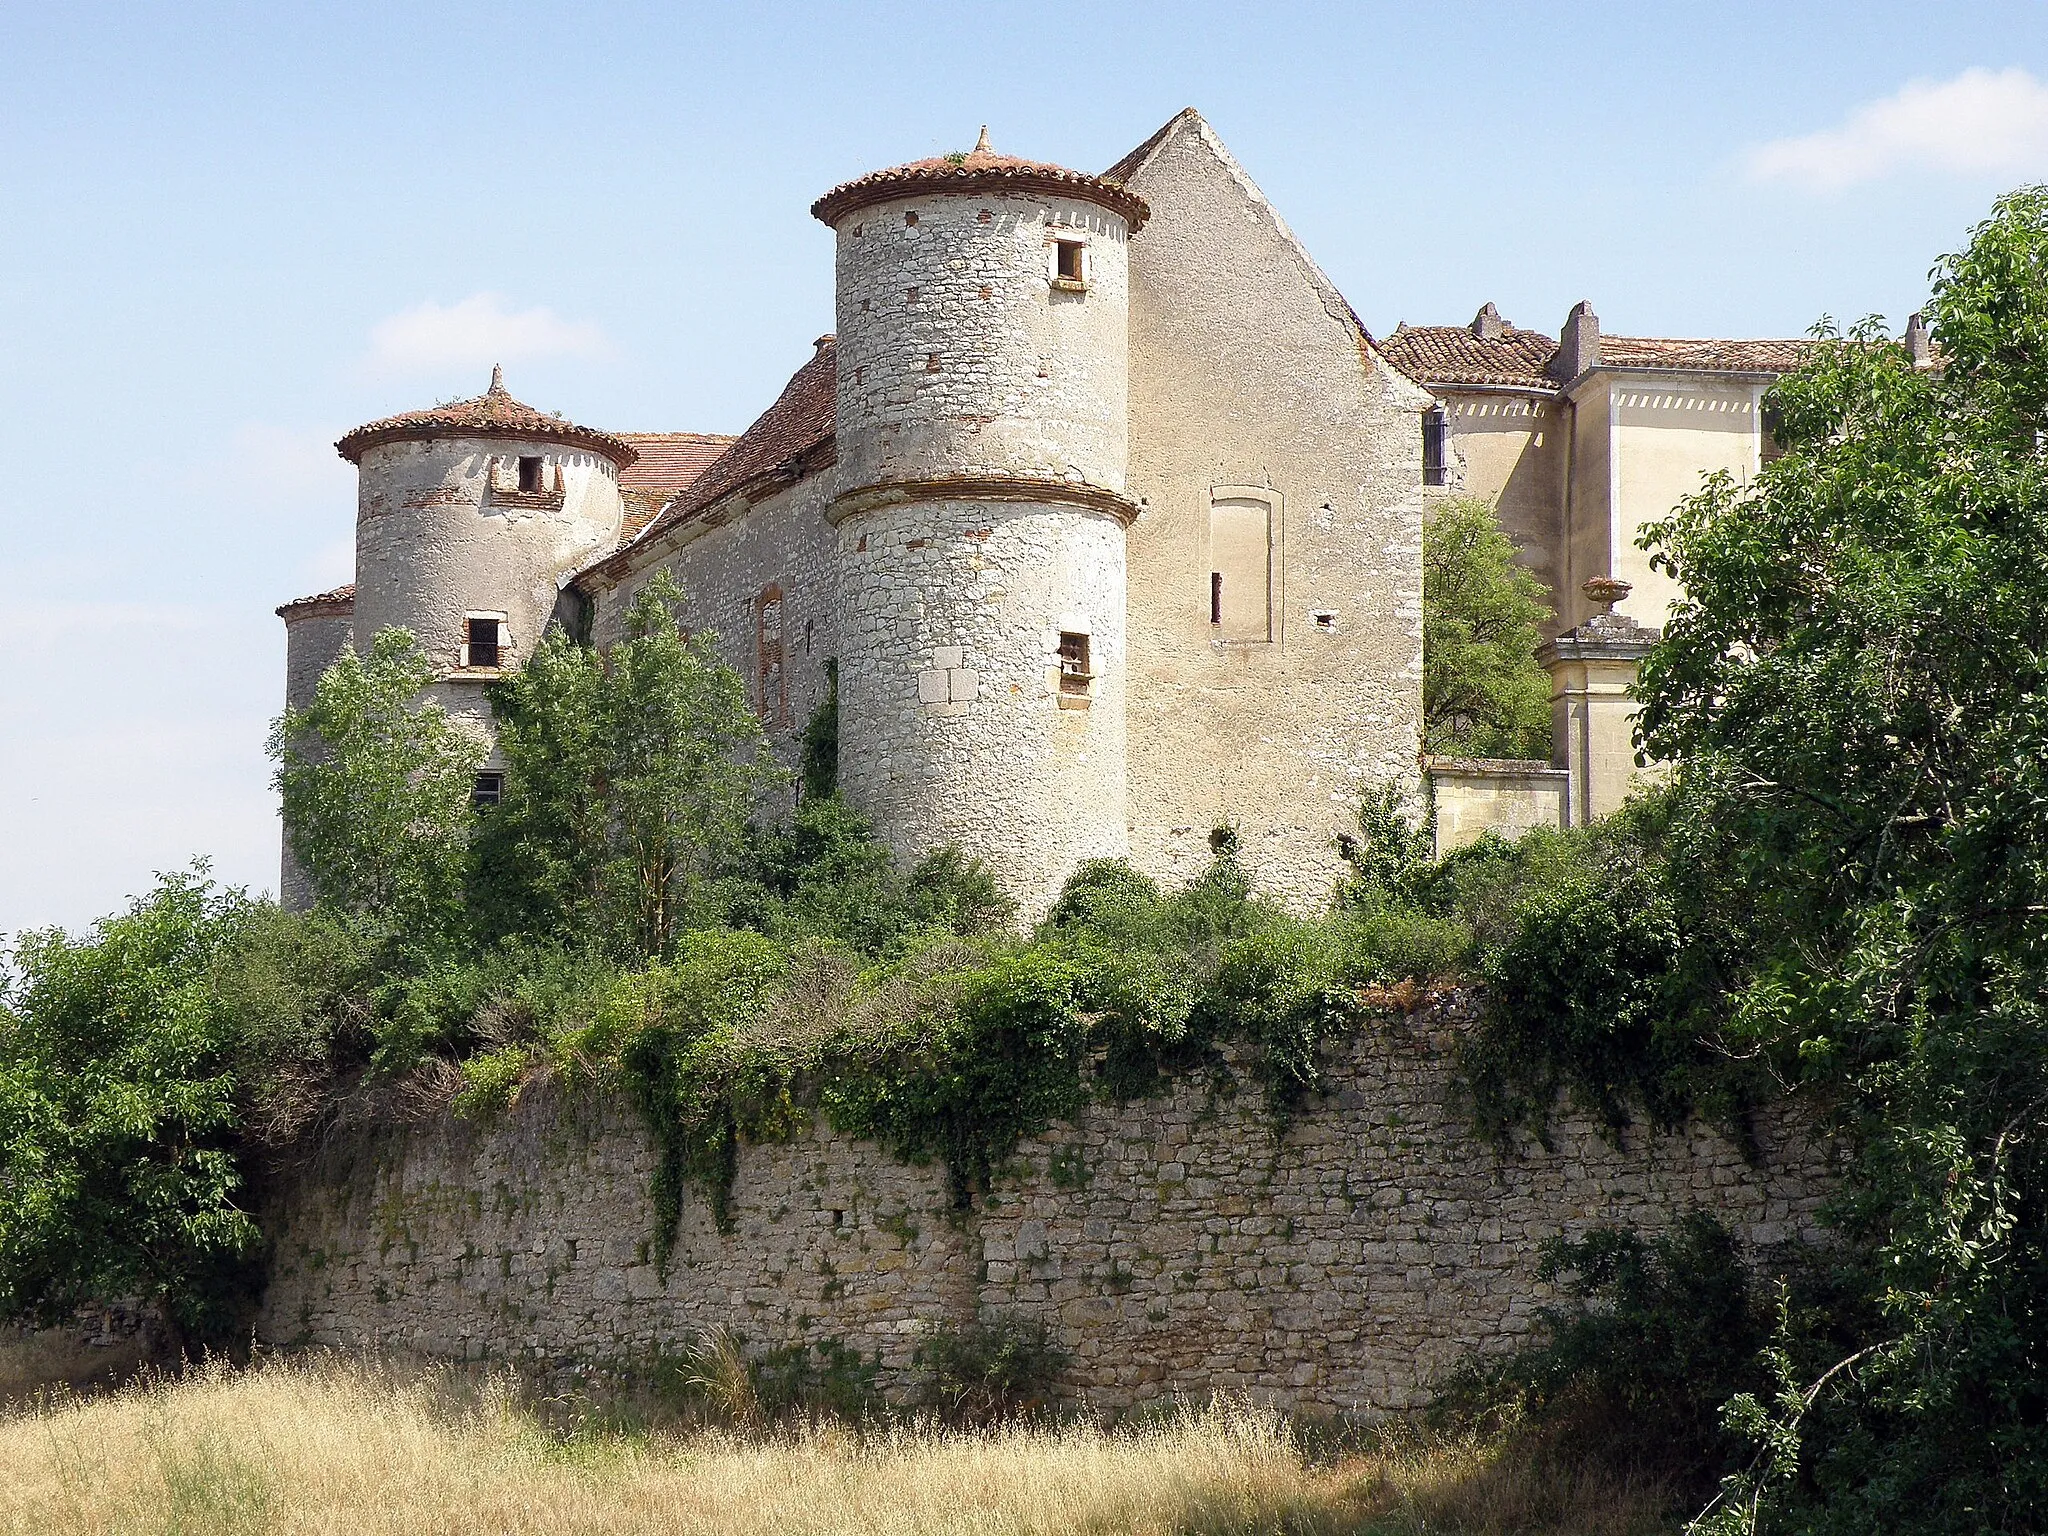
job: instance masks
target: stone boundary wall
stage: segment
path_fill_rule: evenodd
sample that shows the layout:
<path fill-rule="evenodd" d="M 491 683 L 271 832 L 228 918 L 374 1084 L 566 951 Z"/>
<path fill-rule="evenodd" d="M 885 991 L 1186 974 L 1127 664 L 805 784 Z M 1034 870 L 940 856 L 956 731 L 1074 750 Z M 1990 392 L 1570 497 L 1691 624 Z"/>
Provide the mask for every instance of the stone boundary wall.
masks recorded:
<path fill-rule="evenodd" d="M 687 1347 L 709 1328 L 733 1327 L 753 1350 L 834 1340 L 881 1364 L 884 1388 L 903 1388 L 921 1336 L 933 1325 L 1017 1312 L 1042 1318 L 1071 1359 L 1065 1387 L 1108 1408 L 1179 1393 L 1240 1390 L 1285 1409 L 1375 1414 L 1426 1403 L 1432 1382 L 1470 1350 L 1503 1348 L 1526 1334 L 1550 1291 L 1534 1279 L 1542 1239 L 1606 1222 L 1659 1229 L 1694 1206 L 1716 1211 L 1750 1249 L 1812 1233 L 1829 1181 L 1824 1154 L 1780 1117 L 1760 1122 L 1758 1162 L 1701 1124 L 1666 1137 L 1633 1130 L 1617 1150 L 1584 1118 L 1560 1112 L 1547 1150 L 1529 1143 L 1505 1159 L 1471 1131 L 1454 1068 L 1455 1033 L 1470 1019 L 1470 1000 L 1453 993 L 1380 1023 L 1336 1051 L 1329 1096 L 1310 1105 L 1277 1142 L 1255 1084 L 1221 1098 L 1191 1081 L 1149 1101 L 1095 1106 L 1023 1147 L 1012 1175 L 970 1213 L 951 1210 L 942 1169 L 909 1167 L 820 1123 L 796 1140 L 742 1149 L 730 1235 L 717 1233 L 704 1199 L 690 1196 L 667 1277 L 648 1259 L 654 1148 L 631 1110 L 613 1098 L 534 1090 L 490 1129 L 448 1120 L 335 1140 L 274 1180 L 265 1217 L 276 1256 L 258 1333 L 265 1339 L 512 1363 L 543 1374 L 575 1373 Z"/>

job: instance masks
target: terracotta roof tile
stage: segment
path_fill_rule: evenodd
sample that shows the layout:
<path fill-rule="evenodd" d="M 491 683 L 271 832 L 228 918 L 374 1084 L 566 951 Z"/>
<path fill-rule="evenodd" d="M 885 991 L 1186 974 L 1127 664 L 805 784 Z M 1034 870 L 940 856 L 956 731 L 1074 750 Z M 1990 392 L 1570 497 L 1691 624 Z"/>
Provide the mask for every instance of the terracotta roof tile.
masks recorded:
<path fill-rule="evenodd" d="M 356 585 L 350 583 L 329 591 L 295 599 L 275 609 L 276 615 L 289 621 L 295 618 L 314 616 L 323 610 L 335 615 L 352 611 Z"/>
<path fill-rule="evenodd" d="M 813 203 L 811 213 L 826 224 L 836 224 L 844 215 L 867 206 L 923 192 L 1007 191 L 1071 197 L 1095 203 L 1123 216 L 1134 234 L 1150 215 L 1145 200 L 1112 181 L 1048 163 L 1035 162 L 997 153 L 988 147 L 986 128 L 974 150 L 963 154 L 929 158 L 870 173 L 836 187 Z"/>
<path fill-rule="evenodd" d="M 731 434 L 667 433 L 617 433 L 618 438 L 636 451 L 637 459 L 619 472 L 618 481 L 626 510 L 619 543 L 630 543 L 672 498 L 684 491 L 736 440 Z"/>
<path fill-rule="evenodd" d="M 1804 339 L 1695 339 L 1601 336 L 1600 356 L 1603 366 L 1622 368 L 1648 368 L 1788 374 L 1805 364 L 1818 343 Z"/>
<path fill-rule="evenodd" d="M 1501 322 L 1495 335 L 1484 338 L 1470 326 L 1404 326 L 1377 344 L 1390 362 L 1420 383 L 1449 386 L 1495 386 L 1557 390 L 1563 383 L 1547 370 L 1558 348 L 1557 338 Z M 1786 374 L 1803 365 L 1815 343 L 1806 340 L 1774 339 L 1755 340 L 1655 338 L 1603 335 L 1600 339 L 1600 365 L 1609 368 Z"/>
<path fill-rule="evenodd" d="M 1489 339 L 1478 336 L 1470 326 L 1401 327 L 1377 343 L 1380 352 L 1398 369 L 1424 384 L 1509 386 L 1555 390 L 1559 383 L 1545 371 L 1559 344 L 1556 338 L 1541 332 L 1521 329 L 1503 322 L 1499 334 Z"/>
<path fill-rule="evenodd" d="M 736 439 L 645 527 L 633 541 L 591 569 L 606 567 L 636 546 L 643 545 L 706 511 L 722 498 L 753 481 L 778 472 L 792 480 L 801 474 L 800 458 L 833 438 L 836 380 L 836 348 L 832 337 L 819 337 L 813 357 L 796 372 L 773 405 Z"/>
<path fill-rule="evenodd" d="M 363 452 L 385 442 L 452 436 L 535 438 L 576 444 L 600 452 L 622 468 L 634 462 L 635 450 L 617 436 L 542 413 L 510 396 L 503 385 L 502 370 L 494 368 L 490 388 L 482 396 L 391 416 L 355 428 L 336 442 L 337 451 L 350 462 L 360 463 Z"/>

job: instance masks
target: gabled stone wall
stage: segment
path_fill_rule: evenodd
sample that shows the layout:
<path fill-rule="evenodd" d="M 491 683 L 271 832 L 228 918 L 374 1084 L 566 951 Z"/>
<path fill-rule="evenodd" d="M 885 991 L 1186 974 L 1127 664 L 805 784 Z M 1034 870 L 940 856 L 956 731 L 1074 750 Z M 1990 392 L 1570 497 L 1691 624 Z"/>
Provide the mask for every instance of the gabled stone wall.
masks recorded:
<path fill-rule="evenodd" d="M 907 1167 L 820 1124 L 796 1141 L 744 1149 L 735 1192 L 736 1230 L 719 1235 L 701 1198 L 690 1198 L 667 1276 L 649 1260 L 651 1143 L 624 1105 L 535 1091 L 490 1130 L 448 1120 L 330 1144 L 276 1181 L 266 1214 L 276 1258 L 260 1330 L 266 1340 L 405 1350 L 565 1374 L 685 1347 L 711 1327 L 737 1328 L 753 1350 L 834 1340 L 880 1362 L 885 1387 L 904 1388 L 919 1340 L 931 1326 L 1012 1312 L 1042 1317 L 1071 1359 L 1065 1387 L 1104 1406 L 1209 1390 L 1241 1390 L 1285 1408 L 1371 1413 L 1412 1409 L 1468 1350 L 1502 1348 L 1525 1336 L 1549 1291 L 1534 1278 L 1542 1240 L 1603 1222 L 1659 1229 L 1695 1206 L 1716 1212 L 1750 1249 L 1812 1234 L 1828 1181 L 1823 1154 L 1781 1117 L 1761 1120 L 1755 1164 L 1706 1126 L 1609 1145 L 1583 1117 L 1559 1115 L 1547 1151 L 1530 1143 L 1504 1159 L 1471 1131 L 1452 1057 L 1471 1000 L 1449 993 L 1363 1033 L 1332 1062 L 1331 1089 L 1278 1138 L 1255 1088 L 1220 1098 L 1199 1082 L 1129 1105 L 1099 1105 L 1023 1147 L 1012 1175 L 970 1213 L 952 1210 L 941 1169 Z"/>

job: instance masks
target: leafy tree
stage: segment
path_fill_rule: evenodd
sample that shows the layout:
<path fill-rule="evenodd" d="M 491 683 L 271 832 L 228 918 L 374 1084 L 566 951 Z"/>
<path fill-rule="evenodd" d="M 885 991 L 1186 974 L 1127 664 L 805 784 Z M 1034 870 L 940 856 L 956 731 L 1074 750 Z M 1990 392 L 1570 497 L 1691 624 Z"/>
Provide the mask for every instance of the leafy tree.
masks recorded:
<path fill-rule="evenodd" d="M 1548 758 L 1551 752 L 1550 681 L 1533 657 L 1550 610 L 1542 584 L 1513 561 L 1514 549 L 1485 501 L 1459 497 L 1438 503 L 1425 517 L 1423 532 L 1424 624 L 1424 746 L 1434 754 L 1473 757 Z"/>
<path fill-rule="evenodd" d="M 131 1296 L 159 1306 L 176 1329 L 201 1339 L 218 1337 L 233 1324 L 233 1302 L 245 1292 L 262 1242 L 244 1202 L 244 1177 L 237 1157 L 239 1020 L 232 992 L 218 984 L 219 971 L 267 910 L 240 892 L 216 890 L 200 871 L 162 876 L 156 889 L 79 940 L 53 929 L 20 937 L 0 988 L 0 1318 L 55 1323 L 84 1303 Z"/>
<path fill-rule="evenodd" d="M 624 953 L 668 955 L 684 930 L 722 922 L 749 851 L 751 820 L 789 776 L 774 760 L 738 674 L 718 657 L 712 635 L 682 636 L 677 621 L 682 591 L 665 572 L 642 588 L 626 614 L 626 638 L 601 654 L 578 646 L 557 628 L 549 631 L 526 667 L 493 694 L 507 774 L 506 793 L 479 843 L 477 904 L 489 930 L 587 940 L 599 935 Z"/>
<path fill-rule="evenodd" d="M 1773 391 L 1782 454 L 1745 486 L 1721 476 L 1644 537 L 1685 592 L 1639 680 L 1644 744 L 1682 765 L 1671 833 L 1675 912 L 1696 972 L 1726 984 L 1718 1049 L 1759 1060 L 1827 1105 L 1853 1153 L 1840 1221 L 1867 1254 L 1881 1319 L 1834 1370 L 1737 1411 L 1766 1442 L 1764 1469 L 1731 1490 L 1720 1528 L 1927 1532 L 2040 1529 L 2048 1517 L 2048 627 L 2048 188 L 2004 197 L 1964 250 L 1938 267 L 1928 314 L 1942 366 L 1922 370 L 1873 323 L 1823 338 L 1815 359 Z"/>
<path fill-rule="evenodd" d="M 605 792 L 610 766 L 610 683 L 601 653 L 575 642 L 560 626 L 550 626 L 519 673 L 492 687 L 491 701 L 498 728 L 498 751 L 507 768 L 500 803 L 479 820 L 468 899 L 485 936 L 523 935 L 591 938 L 598 925 L 612 832 Z"/>
<path fill-rule="evenodd" d="M 459 920 L 475 773 L 487 751 L 481 738 L 420 697 L 436 673 L 410 632 L 389 628 L 376 636 L 366 657 L 349 650 L 323 675 L 311 704 L 304 710 L 288 709 L 274 725 L 269 743 L 287 838 L 325 906 L 379 920 L 394 934 L 419 936 L 448 931 Z"/>

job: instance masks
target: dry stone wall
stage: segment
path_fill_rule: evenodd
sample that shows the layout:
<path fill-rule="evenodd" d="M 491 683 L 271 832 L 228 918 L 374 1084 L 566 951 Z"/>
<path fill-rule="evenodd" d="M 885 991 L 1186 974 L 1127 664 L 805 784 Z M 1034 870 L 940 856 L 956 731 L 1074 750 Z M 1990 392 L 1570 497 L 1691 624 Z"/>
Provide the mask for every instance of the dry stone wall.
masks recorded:
<path fill-rule="evenodd" d="M 1188 1082 L 1153 1100 L 1096 1105 L 1023 1148 L 1010 1175 L 970 1213 L 952 1209 L 941 1169 L 910 1167 L 819 1124 L 794 1140 L 742 1150 L 730 1234 L 718 1233 L 702 1198 L 689 1199 L 666 1276 L 650 1260 L 652 1147 L 637 1120 L 615 1100 L 532 1092 L 488 1130 L 449 1120 L 332 1143 L 276 1180 L 266 1215 L 276 1254 L 260 1330 L 264 1338 L 517 1363 L 544 1374 L 588 1371 L 687 1346 L 709 1328 L 736 1328 L 754 1350 L 835 1341 L 879 1363 L 885 1388 L 905 1389 L 919 1342 L 933 1326 L 1013 1313 L 1042 1318 L 1070 1359 L 1065 1388 L 1106 1407 L 1207 1390 L 1240 1390 L 1288 1409 L 1373 1414 L 1415 1408 L 1465 1351 L 1503 1348 L 1526 1334 L 1549 1291 L 1535 1279 L 1540 1242 L 1603 1222 L 1659 1229 L 1696 1206 L 1717 1212 L 1751 1250 L 1811 1233 L 1828 1183 L 1824 1154 L 1783 1120 L 1763 1120 L 1755 1163 L 1708 1127 L 1610 1145 L 1581 1117 L 1560 1117 L 1548 1151 L 1530 1144 L 1503 1158 L 1472 1132 L 1459 1100 L 1452 1049 L 1470 1002 L 1452 994 L 1360 1034 L 1331 1065 L 1332 1089 L 1277 1138 L 1255 1088 L 1232 1098 Z"/>

